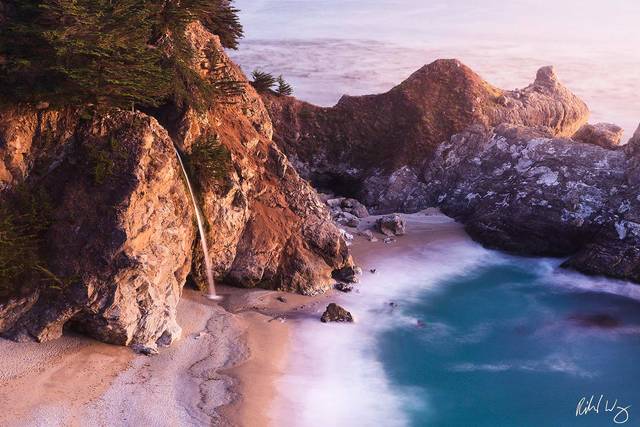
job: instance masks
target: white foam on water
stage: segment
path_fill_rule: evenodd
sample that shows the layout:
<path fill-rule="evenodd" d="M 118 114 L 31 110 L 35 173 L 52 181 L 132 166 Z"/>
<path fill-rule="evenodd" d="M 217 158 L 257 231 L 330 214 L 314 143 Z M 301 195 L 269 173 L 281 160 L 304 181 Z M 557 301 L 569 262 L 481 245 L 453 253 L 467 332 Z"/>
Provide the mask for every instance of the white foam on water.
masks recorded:
<path fill-rule="evenodd" d="M 580 368 L 576 362 L 572 358 L 565 354 L 558 353 L 539 360 L 517 361 L 478 364 L 474 363 L 461 363 L 453 366 L 449 369 L 454 372 L 493 372 L 520 371 L 544 373 L 549 372 L 561 373 L 573 376 L 589 378 L 596 376 L 596 373 L 590 372 Z"/>
<path fill-rule="evenodd" d="M 321 309 L 313 319 L 303 320 L 301 325 L 296 325 L 292 339 L 289 363 L 286 373 L 277 383 L 278 396 L 274 408 L 273 419 L 286 420 L 286 425 L 310 427 L 317 426 L 406 426 L 408 422 L 404 415 L 409 408 L 424 408 L 429 399 L 422 390 L 395 386 L 390 382 L 378 357 L 378 336 L 389 329 L 416 328 L 418 320 L 403 314 L 401 309 L 390 306 L 391 301 L 401 306 L 416 301 L 430 291 L 437 292 L 439 284 L 452 277 L 471 273 L 480 266 L 499 260 L 501 256 L 482 248 L 464 237 L 426 245 L 404 256 L 390 256 L 378 262 L 376 275 L 365 272 L 357 293 L 337 297 L 336 301 L 344 306 L 355 316 L 356 324 L 323 324 L 319 322 Z M 434 216 L 423 219 L 436 227 L 441 223 L 444 227 L 452 221 L 444 216 Z"/>
<path fill-rule="evenodd" d="M 640 301 L 640 286 L 627 281 L 610 279 L 605 277 L 595 276 L 589 276 L 573 271 L 560 268 L 561 260 L 547 259 L 540 260 L 529 260 L 526 262 L 531 262 L 536 271 L 540 271 L 540 276 L 539 281 L 559 291 L 584 292 L 602 293 L 620 296 L 638 301 Z"/>

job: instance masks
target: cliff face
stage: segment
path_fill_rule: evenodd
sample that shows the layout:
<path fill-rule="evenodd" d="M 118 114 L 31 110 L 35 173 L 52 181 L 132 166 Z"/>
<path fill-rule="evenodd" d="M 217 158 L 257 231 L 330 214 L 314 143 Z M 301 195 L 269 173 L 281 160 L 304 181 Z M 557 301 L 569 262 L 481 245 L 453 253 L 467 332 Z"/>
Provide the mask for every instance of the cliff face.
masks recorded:
<path fill-rule="evenodd" d="M 320 108 L 289 98 L 264 95 L 275 126 L 275 139 L 304 174 L 321 187 L 355 196 L 378 212 L 400 211 L 409 212 L 432 206 L 439 206 L 449 215 L 464 223 L 470 235 L 487 246 L 520 254 L 571 257 L 564 265 L 584 272 L 640 282 L 640 202 L 637 191 L 640 181 L 640 129 L 625 147 L 620 146 L 622 129 L 612 124 L 587 125 L 588 110 L 585 104 L 560 84 L 551 67 L 540 68 L 534 83 L 523 90 L 505 91 L 493 87 L 460 63 L 446 60 L 435 62 L 423 68 L 386 94 L 360 97 L 344 97 L 334 108 Z"/>
<path fill-rule="evenodd" d="M 439 145 L 474 123 L 490 127 L 506 122 L 533 127 L 544 126 L 555 136 L 570 136 L 587 120 L 588 110 L 585 104 L 559 83 L 551 67 L 541 68 L 534 83 L 522 90 L 506 91 L 492 86 L 467 67 L 455 60 L 439 60 L 420 69 L 405 81 L 385 94 L 356 97 L 343 97 L 334 108 L 320 108 L 294 99 L 265 95 L 265 101 L 275 127 L 274 139 L 304 176 L 319 186 L 350 196 L 355 196 L 378 212 L 403 211 L 414 211 L 426 206 L 423 171 Z"/>
<path fill-rule="evenodd" d="M 2 115 L 2 138 L 5 149 L 12 147 L 4 169 L 14 171 L 4 179 L 3 203 L 13 207 L 15 191 L 25 191 L 39 195 L 34 204 L 47 224 L 39 251 L 43 253 L 42 267 L 48 271 L 44 276 L 56 276 L 42 283 L 42 275 L 33 278 L 33 283 L 14 283 L 16 296 L 1 306 L 0 332 L 11 338 L 45 340 L 58 338 L 65 324 L 73 325 L 102 341 L 124 345 L 153 346 L 161 338 L 170 342 L 179 332 L 175 319 L 175 309 L 191 263 L 191 249 L 194 236 L 191 207 L 184 202 L 187 198 L 170 138 L 156 120 L 140 113 L 118 112 L 82 120 L 74 110 L 50 113 L 25 112 Z"/>
<path fill-rule="evenodd" d="M 464 223 L 471 236 L 487 246 L 527 255 L 571 256 L 564 265 L 587 273 L 603 275 L 640 282 L 640 202 L 637 197 L 638 182 L 630 178 L 629 167 L 634 157 L 626 155 L 623 150 L 612 150 L 563 138 L 556 138 L 547 131 L 511 125 L 502 125 L 490 131 L 477 127 L 456 135 L 448 142 L 439 147 L 428 175 L 434 192 L 443 211 Z"/>
<path fill-rule="evenodd" d="M 47 216 L 38 244 L 40 263 L 17 283 L 12 283 L 0 301 L 0 334 L 16 339 L 50 340 L 59 336 L 67 325 L 107 342 L 134 346 L 143 351 L 154 351 L 157 346 L 169 344 L 181 333 L 175 319 L 176 306 L 189 272 L 197 278 L 202 275 L 201 256 L 194 224 L 194 213 L 172 144 L 176 143 L 188 156 L 202 137 L 214 137 L 229 154 L 228 165 L 221 179 L 199 177 L 196 183 L 208 225 L 208 238 L 217 278 L 246 287 L 258 286 L 311 294 L 321 292 L 332 286 L 331 272 L 352 263 L 346 244 L 314 190 L 300 178 L 271 139 L 271 124 L 260 98 L 248 86 L 244 94 L 198 111 L 184 111 L 172 106 L 146 113 L 117 111 L 87 115 L 87 111 L 7 110 L 0 117 L 0 199 L 3 207 L 16 214 L 25 210 L 17 201 L 25 192 Z M 196 23 L 189 28 L 190 41 L 202 55 L 196 69 L 203 73 L 222 73 L 244 85 L 247 80 L 225 56 L 217 39 Z M 213 52 L 226 68 L 206 63 Z"/>
<path fill-rule="evenodd" d="M 272 125 L 259 95 L 247 84 L 243 95 L 217 105 L 204 112 L 188 111 L 176 125 L 176 140 L 187 151 L 191 150 L 195 141 L 206 135 L 216 134 L 231 154 L 233 166 L 222 183 L 207 182 L 202 185 L 205 215 L 210 223 L 208 235 L 215 273 L 218 277 L 238 286 L 247 287 L 258 286 L 314 295 L 330 288 L 334 282 L 331 278 L 332 272 L 351 263 L 347 246 L 338 229 L 333 225 L 326 207 L 320 202 L 314 189 L 298 175 L 285 156 L 271 139 Z M 217 52 L 216 57 L 230 80 L 246 82 L 245 76 L 224 54 L 218 40 L 199 25 L 195 24 L 189 28 L 190 38 L 201 53 L 211 49 Z M 207 56 L 203 55 L 199 62 L 201 72 L 205 75 L 216 71 L 207 62 Z"/>

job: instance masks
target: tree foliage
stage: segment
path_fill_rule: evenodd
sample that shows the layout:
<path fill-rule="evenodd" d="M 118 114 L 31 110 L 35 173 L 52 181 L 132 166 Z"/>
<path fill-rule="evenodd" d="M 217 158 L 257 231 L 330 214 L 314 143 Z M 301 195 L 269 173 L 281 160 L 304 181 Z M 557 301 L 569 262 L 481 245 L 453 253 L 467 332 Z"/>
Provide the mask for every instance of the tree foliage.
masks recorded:
<path fill-rule="evenodd" d="M 251 85 L 259 92 L 266 92 L 271 90 L 276 84 L 276 78 L 271 74 L 257 69 L 252 72 L 252 78 Z"/>
<path fill-rule="evenodd" d="M 197 104 L 203 100 L 223 96 L 238 89 L 237 81 L 203 79 L 191 65 L 194 53 L 185 36 L 185 27 L 197 19 L 219 35 L 224 46 L 235 47 L 243 31 L 230 0 L 5 0 L 5 19 L 0 28 L 0 100 L 11 103 L 36 103 L 46 102 L 55 105 L 92 104 L 98 106 L 129 108 L 133 103 L 143 106 L 157 106 L 170 99 L 177 104 Z"/>
<path fill-rule="evenodd" d="M 292 86 L 285 81 L 282 75 L 280 75 L 276 80 L 277 84 L 276 93 L 280 96 L 290 96 L 293 94 L 293 90 Z"/>

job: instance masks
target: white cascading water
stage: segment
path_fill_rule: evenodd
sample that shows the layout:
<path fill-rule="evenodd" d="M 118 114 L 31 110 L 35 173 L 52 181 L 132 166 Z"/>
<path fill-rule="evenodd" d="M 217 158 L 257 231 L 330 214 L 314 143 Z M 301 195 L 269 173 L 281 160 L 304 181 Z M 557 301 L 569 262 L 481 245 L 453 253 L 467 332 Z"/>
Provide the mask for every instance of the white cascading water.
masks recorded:
<path fill-rule="evenodd" d="M 208 288 L 207 298 L 213 300 L 219 300 L 222 298 L 216 294 L 215 285 L 212 269 L 212 264 L 208 248 L 204 226 L 204 219 L 201 211 L 198 205 L 196 197 L 190 180 L 182 158 L 175 144 L 173 147 L 183 172 L 192 201 L 192 202 L 196 215 L 200 238 L 204 258 Z"/>

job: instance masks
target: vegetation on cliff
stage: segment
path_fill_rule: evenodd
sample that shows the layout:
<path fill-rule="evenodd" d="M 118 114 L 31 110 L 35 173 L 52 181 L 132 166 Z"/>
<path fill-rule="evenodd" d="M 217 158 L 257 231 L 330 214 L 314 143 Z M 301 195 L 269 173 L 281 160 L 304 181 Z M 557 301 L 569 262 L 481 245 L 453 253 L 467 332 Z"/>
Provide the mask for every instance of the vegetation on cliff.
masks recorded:
<path fill-rule="evenodd" d="M 23 103 L 57 106 L 87 104 L 103 107 L 157 106 L 169 100 L 179 105 L 188 104 L 194 106 L 238 90 L 239 82 L 223 79 L 204 79 L 192 66 L 195 53 L 185 38 L 185 28 L 191 22 L 198 20 L 220 37 L 223 46 L 234 48 L 242 34 L 237 11 L 229 0 L 5 0 L 6 15 L 0 29 L 0 99 L 7 104 Z M 216 58 L 212 56 L 209 62 L 216 64 Z"/>
<path fill-rule="evenodd" d="M 290 84 L 286 82 L 282 75 L 278 76 L 277 78 L 273 76 L 273 74 L 257 69 L 253 71 L 251 85 L 259 92 L 263 93 L 268 92 L 273 93 L 279 96 L 291 96 L 293 93 L 293 88 Z"/>

